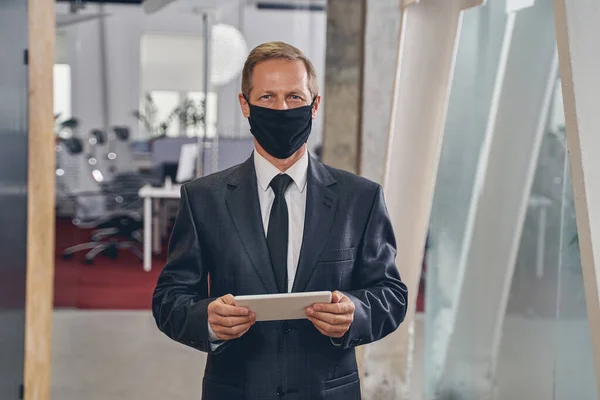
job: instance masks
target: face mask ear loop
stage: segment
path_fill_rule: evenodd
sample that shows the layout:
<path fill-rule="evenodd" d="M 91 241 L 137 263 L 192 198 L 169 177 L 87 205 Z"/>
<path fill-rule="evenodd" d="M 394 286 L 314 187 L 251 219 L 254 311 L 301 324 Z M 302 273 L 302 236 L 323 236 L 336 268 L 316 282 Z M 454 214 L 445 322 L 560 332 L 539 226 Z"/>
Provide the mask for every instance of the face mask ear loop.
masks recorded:
<path fill-rule="evenodd" d="M 249 100 L 247 96 L 244 94 L 242 94 L 244 99 L 245 99 L 249 106 L 250 105 L 251 105 Z"/>
<path fill-rule="evenodd" d="M 311 109 L 311 114 L 314 110 L 314 105 L 318 96 L 319 95 L 315 95 L 313 98 L 313 99 L 310 105 Z"/>

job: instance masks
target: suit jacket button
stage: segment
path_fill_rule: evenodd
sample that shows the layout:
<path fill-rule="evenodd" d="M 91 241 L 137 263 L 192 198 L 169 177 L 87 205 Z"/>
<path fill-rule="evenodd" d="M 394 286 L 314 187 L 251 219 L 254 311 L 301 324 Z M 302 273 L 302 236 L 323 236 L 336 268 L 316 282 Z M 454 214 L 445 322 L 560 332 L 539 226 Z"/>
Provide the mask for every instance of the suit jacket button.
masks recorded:
<path fill-rule="evenodd" d="M 277 396 L 282 397 L 286 396 L 285 395 L 285 394 L 282 388 L 278 388 L 277 391 Z"/>

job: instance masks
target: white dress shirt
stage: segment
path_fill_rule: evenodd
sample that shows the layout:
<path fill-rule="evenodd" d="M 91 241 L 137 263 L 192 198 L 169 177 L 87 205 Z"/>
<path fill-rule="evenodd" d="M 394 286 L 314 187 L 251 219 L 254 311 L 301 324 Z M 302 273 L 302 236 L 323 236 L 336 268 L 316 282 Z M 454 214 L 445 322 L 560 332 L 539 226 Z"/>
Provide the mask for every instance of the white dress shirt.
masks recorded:
<path fill-rule="evenodd" d="M 303 237 L 306 207 L 307 192 L 306 188 L 309 158 L 307 150 L 304 155 L 285 172 L 293 181 L 284 194 L 288 210 L 288 246 L 287 261 L 288 283 L 288 293 L 292 290 L 298 264 Z M 270 185 L 271 180 L 282 172 L 262 156 L 255 149 L 253 157 L 257 180 L 259 202 L 265 235 L 267 235 L 271 209 L 274 201 L 275 195 Z M 211 342 L 219 341 L 208 323 L 209 337 Z M 213 350 L 218 347 L 219 343 L 211 343 Z"/>
<path fill-rule="evenodd" d="M 289 225 L 288 236 L 287 268 L 288 284 L 288 292 L 291 292 L 293 285 L 298 263 L 303 236 L 306 206 L 306 190 L 308 167 L 308 151 L 303 156 L 285 172 L 288 175 L 293 179 L 293 183 L 289 186 L 284 195 L 287 204 Z M 256 151 L 254 153 L 254 161 L 257 178 L 258 188 L 258 194 L 265 235 L 267 235 L 271 209 L 274 201 L 275 195 L 270 185 L 271 180 L 276 176 L 283 173 Z"/>

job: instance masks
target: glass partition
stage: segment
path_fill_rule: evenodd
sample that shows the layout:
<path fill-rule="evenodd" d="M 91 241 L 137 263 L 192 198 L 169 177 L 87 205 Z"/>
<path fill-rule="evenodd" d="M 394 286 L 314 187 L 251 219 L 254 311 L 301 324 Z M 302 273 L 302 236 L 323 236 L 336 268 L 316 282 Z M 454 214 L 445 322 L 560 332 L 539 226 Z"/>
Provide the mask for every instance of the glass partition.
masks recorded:
<path fill-rule="evenodd" d="M 325 86 L 326 1 L 312 0 L 310 8 L 302 4 L 281 8 L 266 2 L 230 0 L 177 1 L 150 11 L 142 5 L 92 1 L 80 2 L 56 1 L 57 40 L 55 78 L 57 185 L 56 258 L 52 397 L 58 399 L 186 399 L 200 398 L 205 355 L 167 339 L 157 328 L 150 311 L 152 291 L 165 262 L 170 232 L 178 206 L 179 184 L 244 162 L 253 151 L 253 140 L 238 101 L 242 67 L 250 50 L 263 42 L 277 40 L 287 42 L 301 49 L 314 63 L 322 90 Z M 140 191 L 144 186 L 169 198 L 149 198 L 150 212 L 146 214 Z M 322 118 L 316 120 L 309 144 L 313 150 L 321 142 Z M 111 225 L 120 211 L 130 216 L 128 228 Z M 151 244 L 146 257 L 144 243 Z M 146 231 L 150 240 L 142 239 Z"/>
<path fill-rule="evenodd" d="M 558 400 L 577 399 L 598 400 L 586 306 L 586 302 L 577 237 L 577 229 L 566 139 L 560 82 L 556 86 L 553 104 L 547 131 L 542 143 L 536 175 L 532 190 L 504 323 L 496 376 L 499 400 L 507 400 L 517 398 L 545 398 Z"/>
<path fill-rule="evenodd" d="M 25 330 L 26 265 L 28 181 L 27 177 L 28 159 L 28 67 L 24 60 L 24 51 L 28 46 L 28 17 L 27 2 L 19 0 L 8 0 L 0 2 L 0 48 L 2 52 L 0 59 L 0 205 L 0 294 L 0 398 L 15 399 L 22 398 L 22 390 L 24 379 Z"/>
<path fill-rule="evenodd" d="M 499 399 L 530 398 L 553 398 L 557 306 L 559 267 L 561 260 L 561 214 L 563 207 L 563 192 L 565 185 L 563 169 L 566 158 L 564 123 L 560 126 L 552 117 L 563 110 L 557 102 L 555 96 L 553 109 L 547 130 L 542 140 L 539 157 L 522 233 L 503 326 L 498 359 L 496 381 L 499 393 Z"/>
<path fill-rule="evenodd" d="M 561 213 L 559 259 L 557 281 L 556 322 L 556 335 L 554 369 L 554 400 L 567 400 L 571 399 L 592 400 L 598 400 L 597 387 L 587 310 L 586 301 L 578 239 L 572 184 L 568 158 L 565 158 L 562 177 L 563 187 Z"/>
<path fill-rule="evenodd" d="M 426 297 L 423 386 L 426 398 L 433 398 L 441 372 L 451 327 L 452 314 L 458 288 L 458 266 L 461 260 L 469 212 L 481 149 L 484 143 L 487 120 L 492 100 L 493 88 L 500 56 L 507 18 L 504 6 L 498 2 L 490 1 L 484 6 L 468 10 L 464 13 L 459 43 L 440 160 L 433 201 L 426 257 Z"/>
<path fill-rule="evenodd" d="M 472 232 L 467 232 L 470 218 L 478 218 L 483 231 L 499 221 L 470 209 L 473 196 L 487 196 L 486 201 L 492 200 L 490 192 L 478 187 L 480 177 L 487 176 L 484 168 L 494 168 L 489 161 L 481 158 L 493 153 L 503 163 L 511 157 L 511 145 L 519 146 L 519 142 L 490 141 L 491 146 L 500 142 L 505 154 L 487 152 L 485 139 L 488 120 L 497 110 L 491 109 L 495 81 L 503 82 L 499 96 L 541 89 L 541 85 L 515 79 L 503 81 L 525 57 L 527 46 L 539 46 L 526 33 L 527 29 L 544 28 L 537 35 L 547 39 L 544 45 L 550 48 L 550 23 L 553 17 L 547 3 L 539 2 L 540 8 L 519 10 L 533 20 L 537 25 L 526 26 L 509 18 L 503 1 L 488 1 L 485 6 L 468 11 L 464 15 L 434 196 L 426 256 L 425 286 L 426 290 L 422 386 L 425 400 L 440 398 L 478 399 L 485 390 L 497 400 L 532 399 L 597 399 L 596 387 L 582 276 L 564 125 L 564 115 L 560 86 L 556 83 L 552 101 L 541 110 L 531 107 L 531 118 L 537 121 L 549 109 L 545 130 L 531 157 L 537 160 L 531 191 L 528 197 L 522 230 L 514 229 L 519 244 L 514 270 L 512 265 L 495 265 L 505 269 L 510 286 L 498 301 L 507 300 L 505 313 L 495 316 L 462 316 L 462 326 L 455 326 L 463 273 L 470 273 L 478 278 L 468 280 L 469 301 L 477 297 L 483 303 L 489 300 L 485 275 L 460 270 L 467 256 L 479 251 L 477 260 L 485 262 L 479 247 L 468 253 L 466 245 Z M 469 321 L 471 343 L 458 342 L 466 347 L 457 350 L 449 344 L 453 333 L 458 328 L 465 332 L 464 321 Z M 479 377 L 462 376 L 456 362 L 476 365 L 484 371 Z M 510 43 L 509 61 L 507 71 L 500 70 L 502 49 Z M 494 172 L 505 192 L 513 189 L 496 165 Z M 485 355 L 479 342 L 483 335 L 486 345 L 490 334 L 496 342 Z M 500 203 L 494 211 L 489 202 L 485 209 L 487 213 L 506 211 Z M 490 332 L 490 318 L 495 322 L 496 331 Z M 509 107 L 504 109 L 503 117 L 508 118 L 507 110 L 519 113 Z M 440 396 L 440 382 L 448 385 Z M 470 345 L 477 346 L 477 351 L 469 352 Z M 498 308 L 481 305 L 482 310 Z M 485 237 L 494 240 L 488 229 Z M 515 191 L 515 196 L 523 197 L 520 191 Z M 496 285 L 503 286 L 506 282 L 498 281 Z M 534 68 L 528 64 L 522 68 Z"/>

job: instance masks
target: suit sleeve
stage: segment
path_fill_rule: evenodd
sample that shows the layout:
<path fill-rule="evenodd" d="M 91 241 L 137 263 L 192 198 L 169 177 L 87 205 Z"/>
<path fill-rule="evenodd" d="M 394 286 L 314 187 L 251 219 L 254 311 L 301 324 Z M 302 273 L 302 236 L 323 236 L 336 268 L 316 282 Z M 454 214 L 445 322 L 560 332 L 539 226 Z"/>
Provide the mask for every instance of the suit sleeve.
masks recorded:
<path fill-rule="evenodd" d="M 181 189 L 181 200 L 169 244 L 167 263 L 160 275 L 152 299 L 152 309 L 154 318 L 160 330 L 174 340 L 202 351 L 212 352 L 213 348 L 209 343 L 208 318 L 207 307 L 215 299 L 208 297 L 208 271 L 207 266 L 203 265 L 202 250 L 195 221 L 190 205 L 188 193 L 185 184 Z"/>
<path fill-rule="evenodd" d="M 395 263 L 396 251 L 396 243 L 391 223 L 384 200 L 382 188 L 378 186 L 367 223 L 358 250 L 352 285 L 358 289 L 343 293 L 352 300 L 355 306 L 354 320 L 350 328 L 344 337 L 340 347 L 347 348 L 377 341 L 394 331 L 404 319 L 407 308 L 407 286 L 402 282 Z"/>

